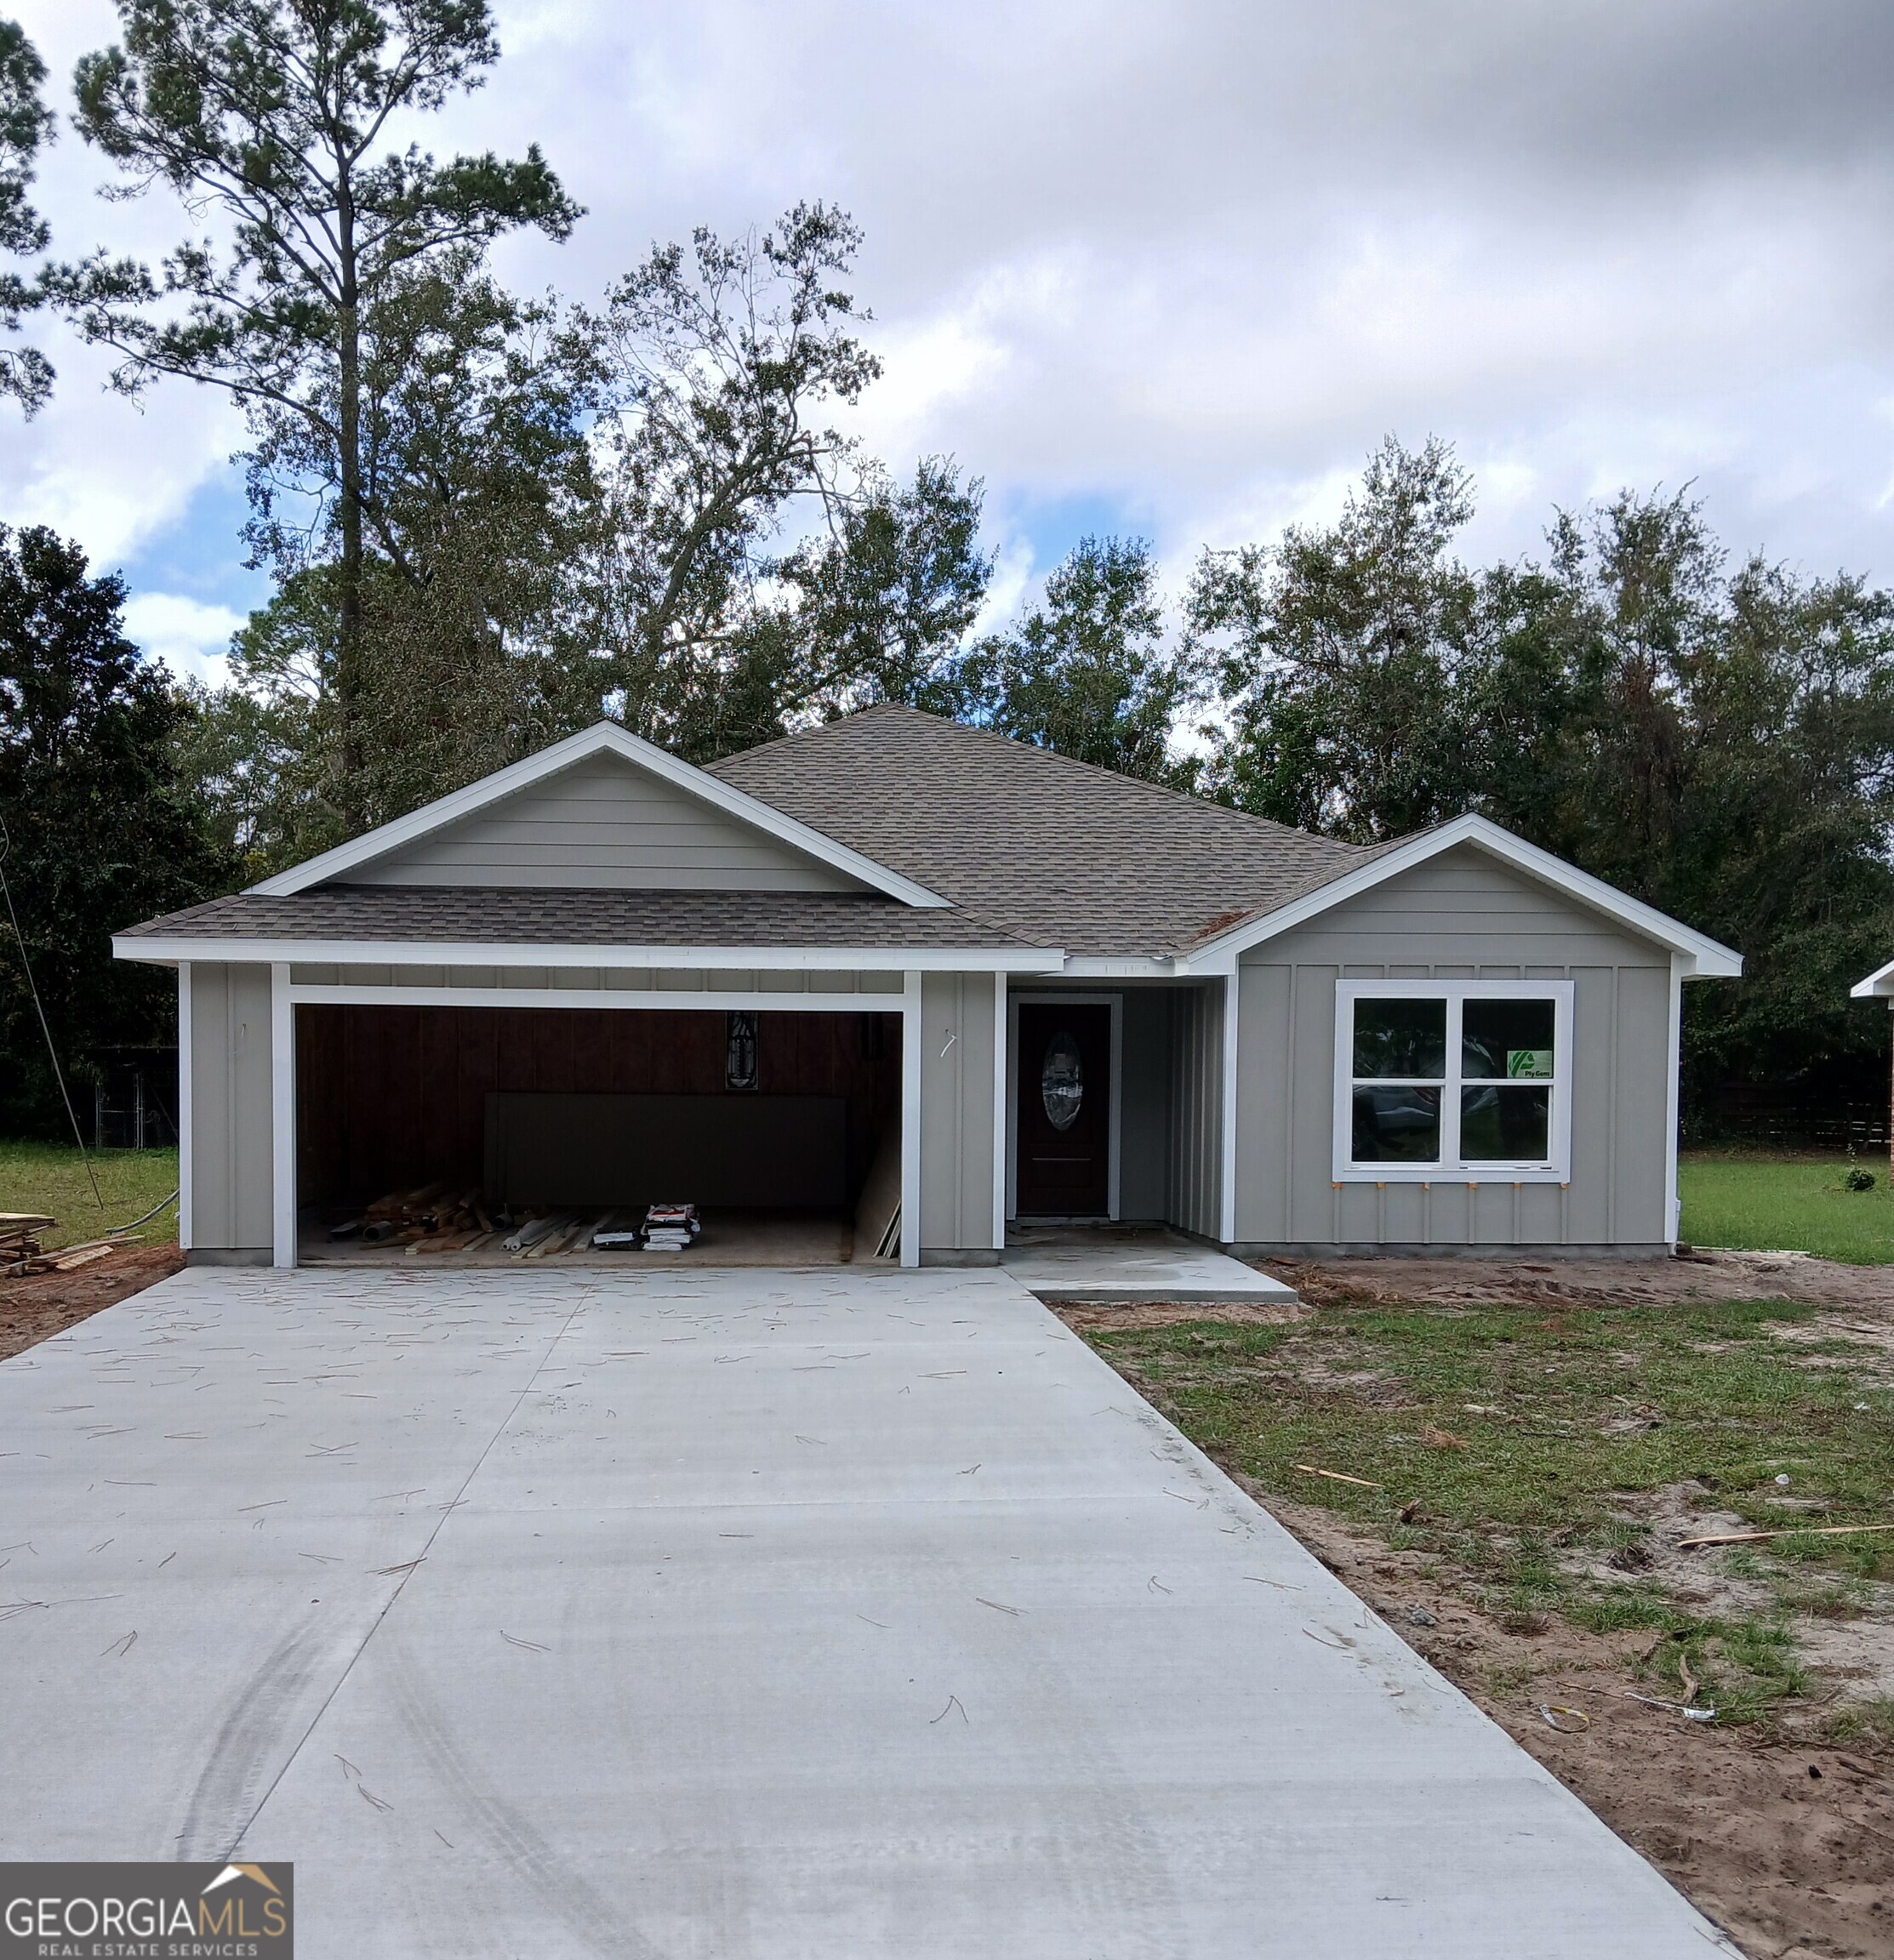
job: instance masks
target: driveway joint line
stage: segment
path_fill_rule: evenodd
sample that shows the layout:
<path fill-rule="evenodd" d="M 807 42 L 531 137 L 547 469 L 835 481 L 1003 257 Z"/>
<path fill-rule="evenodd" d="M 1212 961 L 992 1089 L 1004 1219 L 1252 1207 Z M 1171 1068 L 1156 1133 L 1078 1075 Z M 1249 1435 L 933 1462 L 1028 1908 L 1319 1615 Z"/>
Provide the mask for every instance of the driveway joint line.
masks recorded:
<path fill-rule="evenodd" d="M 428 1536 L 421 1553 L 411 1564 L 364 1634 L 305 1729 L 290 1751 L 222 1857 L 233 1859 L 362 1657 L 448 1522 L 452 1518 L 491 1451 L 508 1427 L 573 1323 L 597 1288 L 589 1285 L 582 1291 L 556 1331 L 551 1336 L 532 1377 L 521 1387 Z"/>

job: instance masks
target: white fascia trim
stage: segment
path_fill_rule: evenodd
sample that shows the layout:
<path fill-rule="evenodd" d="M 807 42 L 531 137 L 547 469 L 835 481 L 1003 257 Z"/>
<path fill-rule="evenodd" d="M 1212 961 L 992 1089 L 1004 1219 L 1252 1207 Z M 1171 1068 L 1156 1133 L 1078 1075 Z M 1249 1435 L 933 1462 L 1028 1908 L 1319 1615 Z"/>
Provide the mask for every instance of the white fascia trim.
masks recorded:
<path fill-rule="evenodd" d="M 290 896 L 358 868 L 508 797 L 599 753 L 613 753 L 693 796 L 890 897 L 919 908 L 946 908 L 951 902 L 786 815 L 609 722 L 601 722 L 513 765 L 249 888 L 260 896 Z"/>
<path fill-rule="evenodd" d="M 894 949 L 580 945 L 431 942 L 174 938 L 120 936 L 112 940 L 115 958 L 169 966 L 179 961 L 256 964 L 620 969 L 799 971 L 924 971 L 1057 973 L 1064 969 L 1064 954 L 1057 949 L 916 950 Z"/>
<path fill-rule="evenodd" d="M 1227 973 L 1241 954 L 1461 844 L 1472 844 L 1681 956 L 1685 977 L 1738 977 L 1743 970 L 1742 955 L 1475 814 L 1468 814 L 1388 851 L 1370 863 L 1258 919 L 1254 919 L 1209 942 L 1178 962 L 1181 971 L 1207 974 Z"/>
<path fill-rule="evenodd" d="M 1850 991 L 1850 998 L 1864 999 L 1894 996 L 1894 962 L 1891 962 L 1856 984 Z"/>

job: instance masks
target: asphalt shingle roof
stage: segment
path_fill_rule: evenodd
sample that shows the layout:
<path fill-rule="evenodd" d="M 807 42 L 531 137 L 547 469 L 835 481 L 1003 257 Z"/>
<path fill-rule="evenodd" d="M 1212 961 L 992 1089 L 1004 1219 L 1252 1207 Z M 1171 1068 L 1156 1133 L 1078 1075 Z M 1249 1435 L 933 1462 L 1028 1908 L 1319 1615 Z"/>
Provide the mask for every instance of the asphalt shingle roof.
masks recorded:
<path fill-rule="evenodd" d="M 939 895 L 950 908 L 912 908 L 883 895 L 662 890 L 322 885 L 291 895 L 236 894 L 128 928 L 123 937 L 728 947 L 784 946 L 956 949 L 1058 949 L 1076 956 L 1159 957 L 1185 952 L 1245 919 L 1280 907 L 1379 854 L 1278 824 L 904 707 L 883 705 L 722 760 L 709 768 L 721 780 Z"/>
<path fill-rule="evenodd" d="M 819 893 L 328 885 L 289 896 L 236 893 L 130 927 L 120 937 L 419 942 L 617 946 L 886 948 L 904 949 L 1017 949 L 1028 943 L 978 917 L 955 909 L 916 908 L 882 897 Z"/>
<path fill-rule="evenodd" d="M 1378 852 L 1314 835 L 906 708 L 881 706 L 719 761 L 710 773 L 1013 933 L 1081 955 L 1161 955 L 1184 950 L 1245 917 L 1275 908 L 1350 870 Z"/>

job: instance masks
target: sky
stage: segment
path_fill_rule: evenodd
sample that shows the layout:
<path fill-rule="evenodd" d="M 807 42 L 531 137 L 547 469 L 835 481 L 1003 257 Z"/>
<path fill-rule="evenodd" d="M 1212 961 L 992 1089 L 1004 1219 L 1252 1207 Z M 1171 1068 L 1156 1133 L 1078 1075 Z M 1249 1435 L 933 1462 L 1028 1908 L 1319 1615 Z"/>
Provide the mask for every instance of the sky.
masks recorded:
<path fill-rule="evenodd" d="M 1286 523 L 1328 520 L 1382 437 L 1448 439 L 1475 476 L 1480 509 L 1463 549 L 1479 559 L 1535 550 L 1551 514 L 1616 492 L 1691 487 L 1729 547 L 1894 584 L 1894 10 L 1882 0 L 1390 0 L 899 3 L 896 0 L 507 0 L 495 7 L 503 55 L 487 83 L 419 132 L 435 150 L 542 147 L 588 214 L 568 242 L 509 241 L 499 265 L 516 287 L 592 299 L 659 240 L 760 225 L 803 197 L 841 203 L 866 231 L 857 284 L 886 373 L 862 404 L 859 433 L 900 474 L 921 454 L 950 454 L 987 486 L 987 543 L 998 561 L 990 621 L 1030 601 L 1037 582 L 1087 531 L 1150 538 L 1174 592 L 1201 548 L 1271 540 Z M 242 564 L 242 422 L 211 390 L 166 381 L 136 407 L 103 389 L 108 360 L 48 324 L 37 335 L 60 371 L 54 402 L 30 424 L 0 406 L 0 521 L 51 523 L 127 578 L 133 635 L 179 670 L 216 677 L 227 637 L 268 586 Z M 156 259 L 189 228 L 168 194 L 102 202 L 108 168 L 66 128 L 43 165 L 37 197 L 64 256 L 100 244 Z M 65 104 L 75 58 L 117 36 L 110 0 L 13 0 Z"/>

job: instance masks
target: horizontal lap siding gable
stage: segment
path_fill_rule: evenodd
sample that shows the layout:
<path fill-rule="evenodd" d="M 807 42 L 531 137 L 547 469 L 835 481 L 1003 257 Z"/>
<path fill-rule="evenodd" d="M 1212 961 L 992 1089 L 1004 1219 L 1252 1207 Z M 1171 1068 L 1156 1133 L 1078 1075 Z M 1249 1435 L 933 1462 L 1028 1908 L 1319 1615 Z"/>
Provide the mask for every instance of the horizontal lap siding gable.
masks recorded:
<path fill-rule="evenodd" d="M 766 834 L 614 756 L 596 756 L 347 875 L 351 884 L 639 889 L 857 892 L 864 887 Z"/>
<path fill-rule="evenodd" d="M 1468 846 L 1417 868 L 1244 955 L 1241 966 L 1236 1238 L 1246 1244 L 1295 1245 L 1661 1245 L 1666 1239 L 1669 954 Z M 1571 979 L 1575 989 L 1570 1186 L 1446 1179 L 1423 1185 L 1334 1184 L 1332 1168 L 1337 982 L 1341 979 Z"/>

